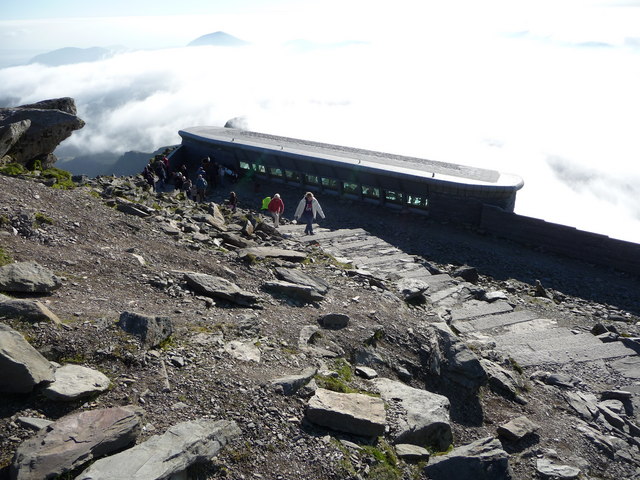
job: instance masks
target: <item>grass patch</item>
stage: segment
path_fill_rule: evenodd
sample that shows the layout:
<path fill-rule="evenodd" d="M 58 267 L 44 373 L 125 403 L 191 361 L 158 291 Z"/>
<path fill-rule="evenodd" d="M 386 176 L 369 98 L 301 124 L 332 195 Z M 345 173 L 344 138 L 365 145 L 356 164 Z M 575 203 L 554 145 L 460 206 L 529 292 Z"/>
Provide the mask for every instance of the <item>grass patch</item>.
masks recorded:
<path fill-rule="evenodd" d="M 525 373 L 524 372 L 523 368 L 519 365 L 517 361 L 510 357 L 509 357 L 508 361 L 509 361 L 512 367 L 515 371 L 521 375 Z"/>
<path fill-rule="evenodd" d="M 0 173 L 9 176 L 17 176 L 29 172 L 23 165 L 16 163 L 10 163 L 0 168 Z"/>
<path fill-rule="evenodd" d="M 56 181 L 52 186 L 52 188 L 69 190 L 75 188 L 75 184 L 73 183 L 71 173 L 67 171 L 54 167 L 50 167 L 42 172 L 41 176 L 51 179 L 55 179 Z"/>
<path fill-rule="evenodd" d="M 50 217 L 45 214 L 40 212 L 36 212 L 35 215 L 35 220 L 34 225 L 36 228 L 42 225 L 52 225 L 54 224 L 54 220 Z"/>
<path fill-rule="evenodd" d="M 11 256 L 0 247 L 0 266 L 6 265 L 14 262 Z"/>

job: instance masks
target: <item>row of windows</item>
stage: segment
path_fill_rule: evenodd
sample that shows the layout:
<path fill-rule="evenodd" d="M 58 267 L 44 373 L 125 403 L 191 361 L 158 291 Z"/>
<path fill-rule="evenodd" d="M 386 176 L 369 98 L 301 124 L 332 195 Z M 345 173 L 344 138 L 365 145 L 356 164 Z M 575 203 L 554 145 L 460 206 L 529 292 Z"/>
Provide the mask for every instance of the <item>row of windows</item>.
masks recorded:
<path fill-rule="evenodd" d="M 275 167 L 266 167 L 263 165 L 240 161 L 240 170 L 251 171 L 261 174 L 268 174 L 272 177 L 284 179 L 289 182 L 295 182 L 300 183 L 304 181 L 305 185 L 318 186 L 327 190 L 340 191 L 340 184 L 342 184 L 342 193 L 360 196 L 367 198 L 380 200 L 383 194 L 386 202 L 418 208 L 426 208 L 428 204 L 428 198 L 412 195 L 405 195 L 401 192 L 386 190 L 382 190 L 377 187 L 362 185 L 356 183 L 342 182 L 331 178 L 321 177 Z"/>

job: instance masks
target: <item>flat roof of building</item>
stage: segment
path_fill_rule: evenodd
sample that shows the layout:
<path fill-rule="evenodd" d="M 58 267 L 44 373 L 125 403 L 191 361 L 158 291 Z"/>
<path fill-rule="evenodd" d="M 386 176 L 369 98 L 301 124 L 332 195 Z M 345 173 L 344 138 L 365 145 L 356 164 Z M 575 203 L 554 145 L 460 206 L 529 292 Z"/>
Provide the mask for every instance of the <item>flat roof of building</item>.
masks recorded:
<path fill-rule="evenodd" d="M 211 126 L 197 126 L 183 129 L 179 132 L 180 136 L 229 144 L 234 143 L 241 147 L 247 147 L 269 151 L 274 155 L 290 155 L 315 158 L 345 164 L 349 164 L 401 173 L 471 185 L 477 185 L 510 187 L 516 190 L 523 186 L 523 181 L 518 175 L 506 174 L 493 170 L 394 154 L 323 143 L 237 129 Z"/>

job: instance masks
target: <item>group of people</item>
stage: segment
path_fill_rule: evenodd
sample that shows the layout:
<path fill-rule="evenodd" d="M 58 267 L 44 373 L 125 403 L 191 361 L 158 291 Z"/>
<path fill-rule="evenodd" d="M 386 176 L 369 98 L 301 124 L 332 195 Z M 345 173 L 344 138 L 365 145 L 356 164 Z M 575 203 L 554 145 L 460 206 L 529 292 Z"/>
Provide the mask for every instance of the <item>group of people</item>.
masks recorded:
<path fill-rule="evenodd" d="M 304 233 L 307 235 L 314 235 L 313 228 L 313 223 L 318 215 L 323 220 L 325 216 L 320 204 L 312 192 L 306 192 L 303 198 L 299 201 L 294 214 L 294 222 L 300 221 L 305 223 L 305 228 Z M 285 206 L 280 194 L 276 193 L 271 197 L 265 197 L 262 202 L 262 210 L 268 211 L 271 215 L 273 219 L 275 228 L 278 228 Z"/>
<path fill-rule="evenodd" d="M 182 165 L 175 171 L 170 173 L 168 156 L 166 151 L 163 155 L 157 155 L 149 161 L 142 173 L 150 187 L 155 191 L 162 191 L 167 183 L 173 183 L 175 189 L 185 193 L 186 197 L 197 202 L 203 202 L 209 187 L 225 186 L 225 178 L 229 177 L 234 184 L 238 177 L 237 173 L 227 167 L 211 161 L 210 157 L 204 158 L 197 171 L 195 183 L 190 179 L 186 165 Z M 306 192 L 303 198 L 299 201 L 294 214 L 294 224 L 298 221 L 305 223 L 305 235 L 314 235 L 313 224 L 317 217 L 324 219 L 325 215 L 318 201 L 311 192 Z M 262 202 L 262 210 L 267 212 L 272 216 L 275 228 L 279 227 L 285 206 L 280 194 L 276 193 L 271 197 L 265 197 Z M 227 202 L 228 207 L 233 211 L 237 209 L 238 199 L 236 193 L 232 191 Z"/>

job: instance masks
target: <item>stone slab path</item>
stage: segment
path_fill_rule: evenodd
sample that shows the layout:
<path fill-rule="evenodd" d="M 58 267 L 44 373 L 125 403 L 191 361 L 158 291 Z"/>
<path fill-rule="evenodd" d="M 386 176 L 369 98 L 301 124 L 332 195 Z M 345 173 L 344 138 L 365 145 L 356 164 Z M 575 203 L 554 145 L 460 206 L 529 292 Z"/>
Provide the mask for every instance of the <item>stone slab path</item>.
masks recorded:
<path fill-rule="evenodd" d="M 558 325 L 557 319 L 541 317 L 535 312 L 519 308 L 515 310 L 510 304 L 503 300 L 488 302 L 476 299 L 472 293 L 476 286 L 446 274 L 433 275 L 421 262 L 420 258 L 406 253 L 361 229 L 345 229 L 332 231 L 322 228 L 315 228 L 315 235 L 310 236 L 304 235 L 302 225 L 282 225 L 279 230 L 286 236 L 304 243 L 316 243 L 326 253 L 345 263 L 352 263 L 354 267 L 390 282 L 406 278 L 417 279 L 429 285 L 426 294 L 434 308 L 450 311 L 451 325 L 463 338 L 494 342 L 496 350 L 524 367 L 552 364 L 558 365 L 607 359 L 623 359 L 627 357 L 635 364 L 640 362 L 636 352 L 621 342 L 604 343 L 591 333 L 575 333 L 569 329 Z"/>

